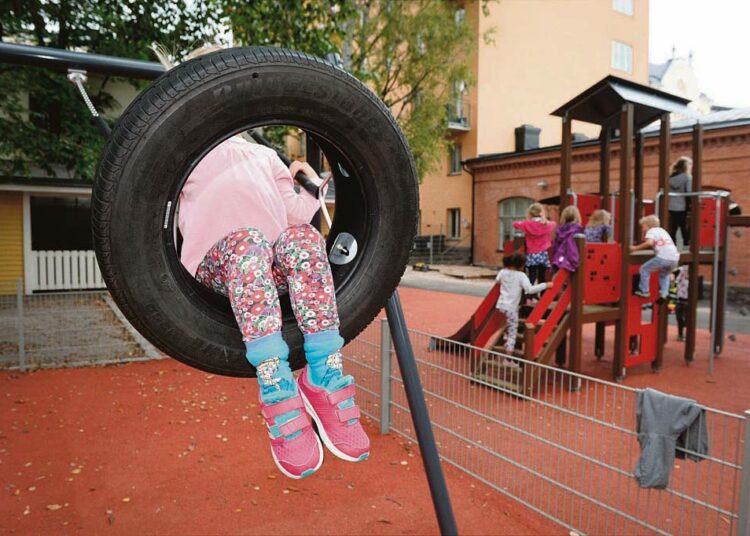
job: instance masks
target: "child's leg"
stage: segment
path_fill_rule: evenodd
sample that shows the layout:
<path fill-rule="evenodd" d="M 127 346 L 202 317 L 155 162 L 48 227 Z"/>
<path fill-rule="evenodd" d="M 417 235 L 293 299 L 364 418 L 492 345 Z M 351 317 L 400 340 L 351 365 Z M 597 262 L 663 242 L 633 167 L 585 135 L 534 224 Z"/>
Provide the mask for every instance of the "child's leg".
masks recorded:
<path fill-rule="evenodd" d="M 323 238 L 317 230 L 309 224 L 289 227 L 279 237 L 274 247 L 275 264 L 288 282 L 292 307 L 305 340 L 305 352 L 309 367 L 311 381 L 318 386 L 323 386 L 334 377 L 341 377 L 341 359 L 338 351 L 343 345 L 343 340 L 338 333 L 339 321 L 335 299 L 335 290 Z"/>
<path fill-rule="evenodd" d="M 359 421 L 360 411 L 354 402 L 355 389 L 353 377 L 342 374 L 342 360 L 339 351 L 344 343 L 338 332 L 339 322 L 335 299 L 335 290 L 323 238 L 318 231 L 308 224 L 288 228 L 281 234 L 274 247 L 276 265 L 288 281 L 291 301 L 295 316 L 304 335 L 304 348 L 308 366 L 298 379 L 299 388 L 309 413 L 317 423 L 321 439 L 328 449 L 339 458 L 354 462 L 366 459 L 369 455 L 369 440 Z"/>
<path fill-rule="evenodd" d="M 640 268 L 640 276 L 639 289 L 641 293 L 648 295 L 650 291 L 649 289 L 650 277 L 651 273 L 659 268 L 659 263 L 657 257 L 653 257 L 643 264 Z"/>
<path fill-rule="evenodd" d="M 675 312 L 676 319 L 678 328 L 678 336 L 681 337 L 684 335 L 684 330 L 686 326 L 687 312 L 687 305 L 685 300 L 678 298 L 676 305 Z"/>
<path fill-rule="evenodd" d="M 280 390 L 296 391 L 288 362 L 288 348 L 281 335 L 282 321 L 277 292 L 272 275 L 272 249 L 260 230 L 250 228 L 235 231 L 218 241 L 209 251 L 197 269 L 196 279 L 203 284 L 228 297 L 247 349 L 247 359 L 258 371 L 258 378 L 264 395 Z"/>
<path fill-rule="evenodd" d="M 669 292 L 670 280 L 670 276 L 672 272 L 676 267 L 676 263 L 668 260 L 661 259 L 657 257 L 659 268 L 659 290 L 661 299 L 667 298 Z"/>
<path fill-rule="evenodd" d="M 506 315 L 506 326 L 505 335 L 506 333 L 505 347 L 506 353 L 512 355 L 514 351 L 517 337 L 519 319 L 517 310 L 509 310 L 503 309 L 500 311 Z"/>

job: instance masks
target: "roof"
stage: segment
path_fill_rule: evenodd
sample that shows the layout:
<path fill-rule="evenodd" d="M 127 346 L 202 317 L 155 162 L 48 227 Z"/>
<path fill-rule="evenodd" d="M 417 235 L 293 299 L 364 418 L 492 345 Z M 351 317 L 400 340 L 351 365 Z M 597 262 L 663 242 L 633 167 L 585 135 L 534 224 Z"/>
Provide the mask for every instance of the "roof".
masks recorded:
<path fill-rule="evenodd" d="M 665 112 L 675 112 L 687 116 L 694 114 L 687 106 L 689 100 L 643 85 L 611 75 L 609 75 L 580 94 L 556 110 L 551 114 L 558 116 L 605 126 L 618 127 L 620 122 L 619 112 L 623 104 L 630 103 L 634 105 L 634 126 L 639 129 L 657 119 Z"/>
<path fill-rule="evenodd" d="M 6 176 L 0 175 L 0 185 L 9 185 L 33 187 L 76 188 L 74 189 L 86 188 L 91 189 L 94 184 L 80 179 L 60 178 L 40 177 L 18 176 Z"/>
<path fill-rule="evenodd" d="M 707 114 L 694 117 L 677 120 L 672 122 L 672 130 L 677 130 L 691 127 L 698 122 L 707 128 L 718 128 L 724 126 L 732 126 L 750 123 L 750 106 L 743 108 L 735 108 L 725 109 Z M 659 123 L 655 123 L 644 128 L 644 132 L 649 132 L 659 130 Z"/>
<path fill-rule="evenodd" d="M 750 107 L 721 111 L 697 117 L 701 124 L 708 130 L 750 125 Z M 560 151 L 562 145 L 559 144 L 525 151 L 515 151 L 499 153 L 484 154 L 465 160 L 462 164 L 492 160 L 500 160 L 513 157 Z M 676 134 L 690 131 L 696 123 L 696 118 L 683 119 L 671 123 L 671 134 Z M 647 138 L 659 135 L 660 122 L 655 122 L 642 130 Z M 582 147 L 598 145 L 599 139 L 590 139 L 573 143 L 573 147 Z M 613 141 L 619 139 L 615 137 Z"/>
<path fill-rule="evenodd" d="M 661 81 L 664 75 L 669 68 L 671 64 L 672 60 L 671 59 L 663 63 L 659 64 L 655 64 L 649 63 L 649 80 Z"/>

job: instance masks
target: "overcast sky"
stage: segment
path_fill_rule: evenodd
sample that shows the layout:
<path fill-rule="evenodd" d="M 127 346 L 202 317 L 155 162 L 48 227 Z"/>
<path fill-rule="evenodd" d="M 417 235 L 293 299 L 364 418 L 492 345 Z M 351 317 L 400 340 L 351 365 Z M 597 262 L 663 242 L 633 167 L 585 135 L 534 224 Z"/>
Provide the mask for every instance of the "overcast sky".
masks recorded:
<path fill-rule="evenodd" d="M 677 56 L 687 56 L 692 49 L 693 55 L 693 65 L 702 90 L 719 105 L 740 106 L 750 106 L 750 0 L 650 0 L 650 19 L 649 62 L 662 63 L 671 57 L 672 46 L 676 47 Z"/>

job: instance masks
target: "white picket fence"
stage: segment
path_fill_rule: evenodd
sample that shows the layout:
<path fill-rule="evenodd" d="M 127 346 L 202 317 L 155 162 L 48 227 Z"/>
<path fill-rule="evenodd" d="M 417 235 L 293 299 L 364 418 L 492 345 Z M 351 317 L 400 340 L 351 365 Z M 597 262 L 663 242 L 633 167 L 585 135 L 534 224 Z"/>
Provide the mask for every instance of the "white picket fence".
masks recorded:
<path fill-rule="evenodd" d="M 39 250 L 31 252 L 26 292 L 54 290 L 68 290 L 101 289 L 105 288 L 105 284 L 100 273 L 94 250 Z"/>

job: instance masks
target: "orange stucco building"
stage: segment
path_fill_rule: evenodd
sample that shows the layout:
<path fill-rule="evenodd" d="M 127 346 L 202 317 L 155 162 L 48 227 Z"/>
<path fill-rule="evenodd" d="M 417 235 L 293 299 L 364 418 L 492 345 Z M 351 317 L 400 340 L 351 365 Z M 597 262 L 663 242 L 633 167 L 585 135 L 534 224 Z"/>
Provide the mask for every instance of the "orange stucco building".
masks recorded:
<path fill-rule="evenodd" d="M 476 28 L 477 41 L 471 63 L 476 83 L 452 107 L 448 133 L 455 146 L 453 154 L 446 154 L 439 170 L 423 178 L 420 190 L 420 235 L 445 234 L 452 246 L 470 248 L 474 219 L 472 208 L 472 176 L 460 167 L 460 162 L 482 154 L 513 151 L 515 147 L 515 128 L 527 123 L 541 129 L 538 147 L 560 142 L 559 120 L 548 114 L 563 102 L 610 73 L 644 84 L 648 83 L 648 0 L 548 0 L 542 1 L 504 0 L 488 5 L 489 15 L 483 14 L 481 2 L 466 2 L 463 8 L 465 21 Z M 590 126 L 582 125 L 576 131 L 592 137 L 598 134 Z M 490 29 L 492 42 L 486 43 L 483 37 Z"/>

